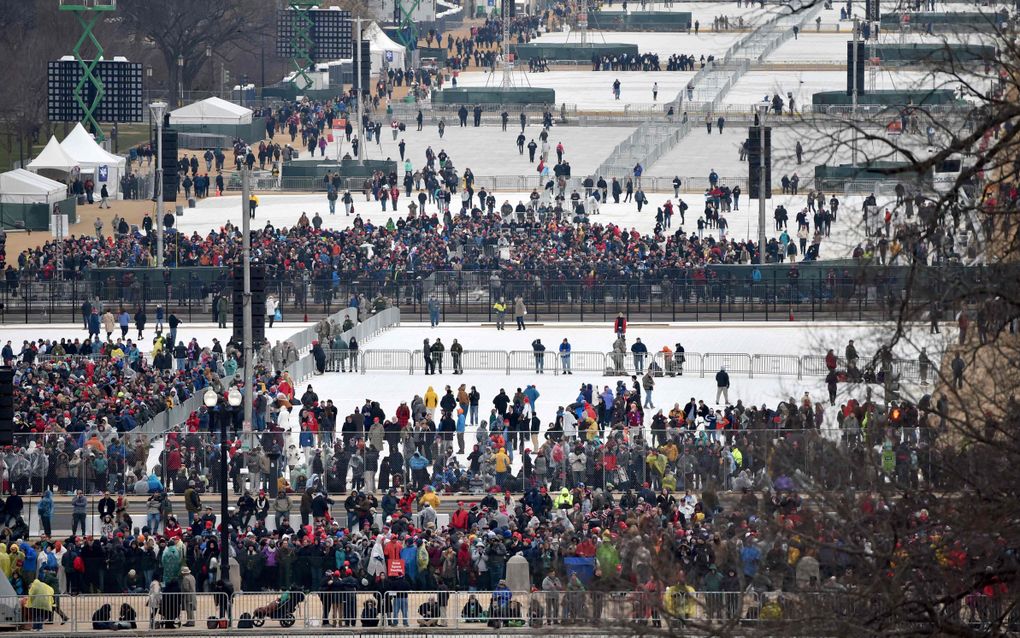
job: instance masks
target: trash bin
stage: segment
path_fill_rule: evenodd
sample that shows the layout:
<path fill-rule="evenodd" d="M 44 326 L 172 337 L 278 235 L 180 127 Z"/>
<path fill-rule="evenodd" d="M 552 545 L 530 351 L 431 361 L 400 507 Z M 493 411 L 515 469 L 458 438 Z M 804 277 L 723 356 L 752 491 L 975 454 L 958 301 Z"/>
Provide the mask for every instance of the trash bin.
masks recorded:
<path fill-rule="evenodd" d="M 184 212 L 184 208 L 183 205 L 176 205 L 176 215 L 179 216 L 183 216 Z"/>

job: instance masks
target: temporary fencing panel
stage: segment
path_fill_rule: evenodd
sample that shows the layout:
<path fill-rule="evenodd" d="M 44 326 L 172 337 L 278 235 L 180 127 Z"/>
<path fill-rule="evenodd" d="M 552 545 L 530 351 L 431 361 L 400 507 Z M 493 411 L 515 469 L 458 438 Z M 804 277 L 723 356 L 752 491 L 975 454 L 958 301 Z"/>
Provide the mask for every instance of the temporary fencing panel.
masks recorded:
<path fill-rule="evenodd" d="M 508 372 L 515 371 L 529 371 L 533 372 L 539 369 L 546 370 L 553 374 L 556 370 L 558 353 L 554 352 L 546 351 L 542 353 L 536 353 L 533 351 L 510 351 L 509 358 Z"/>
<path fill-rule="evenodd" d="M 413 359 L 412 351 L 406 350 L 363 350 L 361 354 L 361 373 L 364 374 L 368 371 L 396 371 L 413 373 Z"/>
<path fill-rule="evenodd" d="M 505 351 L 487 350 L 465 350 L 461 355 L 461 369 L 485 371 L 496 371 L 505 373 L 507 369 L 507 361 L 508 353 Z M 451 369 L 453 366 L 453 360 L 451 354 Z"/>
<path fill-rule="evenodd" d="M 766 376 L 795 376 L 799 379 L 802 377 L 801 372 L 800 357 L 792 355 L 755 354 L 752 358 L 752 369 L 753 375 Z"/>
<path fill-rule="evenodd" d="M 734 374 L 751 376 L 752 372 L 751 361 L 751 355 L 744 353 L 705 353 L 702 358 L 702 377 L 706 372 L 713 373 L 724 367 L 729 374 Z"/>

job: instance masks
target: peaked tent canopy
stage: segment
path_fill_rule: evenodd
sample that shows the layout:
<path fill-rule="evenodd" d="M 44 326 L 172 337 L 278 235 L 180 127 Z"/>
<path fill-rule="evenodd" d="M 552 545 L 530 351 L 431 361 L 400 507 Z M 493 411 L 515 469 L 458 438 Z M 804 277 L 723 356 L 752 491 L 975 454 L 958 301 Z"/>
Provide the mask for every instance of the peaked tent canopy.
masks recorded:
<path fill-rule="evenodd" d="M 18 169 L 0 174 L 0 202 L 12 204 L 52 203 L 61 201 L 67 197 L 67 189 L 64 184 L 50 179 L 24 169 Z"/>
<path fill-rule="evenodd" d="M 175 110 L 170 113 L 170 125 L 195 125 L 226 124 L 231 125 L 246 124 L 250 125 L 253 118 L 253 111 L 247 108 L 217 97 L 210 97 Z"/>
<path fill-rule="evenodd" d="M 370 53 L 372 60 L 372 73 L 377 75 L 384 67 L 384 63 L 390 68 L 404 68 L 406 51 L 405 47 L 395 42 L 384 33 L 377 23 L 372 22 L 364 29 L 364 36 L 369 42 Z"/>
<path fill-rule="evenodd" d="M 51 136 L 45 147 L 36 158 L 27 165 L 28 169 L 34 172 L 42 170 L 47 170 L 69 172 L 79 164 L 61 147 L 55 136 Z"/>
<path fill-rule="evenodd" d="M 77 163 L 81 170 L 82 180 L 92 178 L 97 193 L 101 190 L 102 184 L 106 184 L 111 198 L 116 198 L 120 188 L 120 180 L 126 164 L 126 159 L 112 154 L 103 149 L 79 122 L 61 144 L 62 149 Z"/>

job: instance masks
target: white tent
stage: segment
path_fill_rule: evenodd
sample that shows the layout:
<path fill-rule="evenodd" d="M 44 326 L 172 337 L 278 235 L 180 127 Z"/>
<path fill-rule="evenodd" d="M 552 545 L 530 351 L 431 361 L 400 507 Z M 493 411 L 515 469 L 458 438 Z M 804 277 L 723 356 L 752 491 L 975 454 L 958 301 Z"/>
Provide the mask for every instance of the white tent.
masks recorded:
<path fill-rule="evenodd" d="M 211 97 L 175 110 L 170 113 L 170 125 L 201 125 L 222 124 L 226 125 L 251 124 L 253 116 L 252 110 L 217 97 Z"/>
<path fill-rule="evenodd" d="M 47 171 L 55 174 L 64 173 L 68 173 L 79 164 L 68 155 L 57 140 L 55 136 L 51 136 L 47 144 L 37 157 L 28 164 L 27 168 L 34 172 Z"/>
<path fill-rule="evenodd" d="M 373 75 L 377 74 L 384 68 L 404 68 L 406 51 L 405 47 L 395 42 L 386 35 L 376 23 L 372 21 L 364 30 L 364 37 L 369 40 L 370 55 L 372 59 L 371 66 Z"/>
<path fill-rule="evenodd" d="M 126 159 L 112 154 L 103 149 L 85 129 L 79 122 L 61 144 L 61 147 L 67 154 L 80 167 L 82 180 L 92 177 L 97 194 L 105 182 L 111 198 L 117 198 L 120 186 L 120 179 L 126 165 Z"/>
<path fill-rule="evenodd" d="M 18 169 L 0 174 L 0 203 L 17 204 L 54 203 L 67 198 L 67 189 L 65 184 L 50 179 L 24 169 Z"/>

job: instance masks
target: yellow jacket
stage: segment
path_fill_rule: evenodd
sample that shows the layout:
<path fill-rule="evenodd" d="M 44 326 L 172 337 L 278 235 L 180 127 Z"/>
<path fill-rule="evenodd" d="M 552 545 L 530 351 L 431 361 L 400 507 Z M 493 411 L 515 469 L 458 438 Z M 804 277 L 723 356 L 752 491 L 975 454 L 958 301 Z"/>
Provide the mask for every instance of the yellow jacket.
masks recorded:
<path fill-rule="evenodd" d="M 421 496 L 419 500 L 419 505 L 423 507 L 426 503 L 430 505 L 437 510 L 440 504 L 440 500 L 437 494 L 433 491 L 428 491 Z"/>
<path fill-rule="evenodd" d="M 438 404 L 438 395 L 430 385 L 424 397 L 425 406 L 429 409 L 435 409 Z"/>
<path fill-rule="evenodd" d="M 502 448 L 493 456 L 494 464 L 494 468 L 496 472 L 508 472 L 510 465 L 510 459 L 504 449 Z"/>
<path fill-rule="evenodd" d="M 27 606 L 32 609 L 43 610 L 48 612 L 52 612 L 54 603 L 54 589 L 42 580 L 37 578 L 33 581 L 28 593 L 29 595 Z"/>

